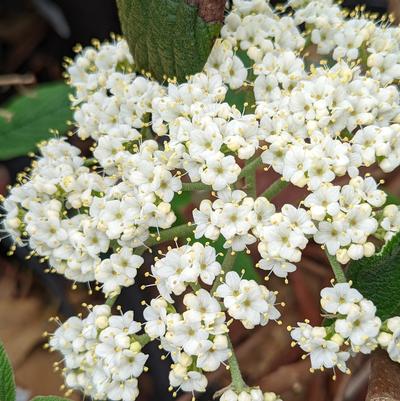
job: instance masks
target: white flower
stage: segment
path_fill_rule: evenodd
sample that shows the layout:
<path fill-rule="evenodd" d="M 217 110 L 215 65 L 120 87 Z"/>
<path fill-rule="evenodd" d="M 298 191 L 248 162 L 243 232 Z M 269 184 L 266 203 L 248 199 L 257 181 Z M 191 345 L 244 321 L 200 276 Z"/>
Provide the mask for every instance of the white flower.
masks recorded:
<path fill-rule="evenodd" d="M 285 278 L 287 277 L 289 273 L 293 272 L 296 270 L 296 266 L 293 264 L 283 259 L 260 259 L 259 263 L 259 267 L 264 270 L 268 270 L 272 272 L 277 276 L 280 277 Z"/>
<path fill-rule="evenodd" d="M 167 310 L 168 305 L 166 301 L 160 298 L 158 299 L 152 299 L 150 305 L 145 308 L 143 314 L 145 321 L 146 319 L 145 329 L 146 333 L 152 338 L 160 337 L 164 335 L 166 330 Z"/>
<path fill-rule="evenodd" d="M 389 205 L 384 208 L 383 213 L 384 217 L 381 222 L 381 227 L 386 231 L 385 238 L 386 241 L 390 240 L 400 229 L 400 210 L 398 206 L 394 205 Z"/>
<path fill-rule="evenodd" d="M 317 233 L 314 234 L 314 239 L 317 243 L 321 244 L 326 245 L 328 252 L 332 255 L 336 254 L 340 247 L 345 246 L 349 244 L 351 240 L 350 236 L 348 232 L 348 226 L 345 221 L 335 220 L 332 222 L 323 221 L 319 223 Z"/>
<path fill-rule="evenodd" d="M 225 278 L 225 282 L 217 287 L 216 292 L 216 296 L 222 298 L 225 306 L 232 317 L 236 319 L 241 320 L 244 326 L 249 329 L 257 325 L 263 325 L 267 324 L 269 320 L 277 320 L 281 315 L 275 307 L 275 302 L 276 298 L 274 294 L 268 291 L 266 287 L 258 284 L 253 280 L 249 280 L 241 279 L 239 275 L 235 272 L 228 272 Z"/>
<path fill-rule="evenodd" d="M 331 288 L 325 288 L 321 290 L 321 305 L 324 310 L 329 313 L 337 314 L 338 313 L 344 315 L 348 314 L 352 308 L 354 304 L 360 302 L 363 298 L 359 291 L 351 287 L 349 283 L 337 283 Z"/>
<path fill-rule="evenodd" d="M 361 348 L 363 353 L 368 353 L 376 347 L 376 337 L 378 336 L 381 323 L 380 319 L 375 316 L 376 308 L 371 301 L 365 300 L 364 299 L 359 302 L 359 305 L 353 305 L 350 309 L 345 319 L 338 319 L 335 323 L 335 331 L 345 338 L 349 338 L 352 348 L 356 350 Z"/>
<path fill-rule="evenodd" d="M 197 366 L 207 372 L 212 372 L 218 369 L 222 362 L 226 361 L 230 356 L 231 352 L 228 346 L 228 341 L 226 336 L 222 335 L 217 335 L 213 340 L 208 343 L 203 351 L 199 356 L 197 360 Z"/>
<path fill-rule="evenodd" d="M 223 156 L 223 154 L 219 154 L 210 159 L 206 160 L 206 164 L 200 174 L 202 182 L 208 185 L 211 185 L 214 190 L 221 190 L 225 188 L 230 184 L 233 184 L 237 179 L 240 173 L 240 167 L 237 165 L 233 156 Z"/>
<path fill-rule="evenodd" d="M 215 278 L 219 275 L 221 271 L 221 267 L 220 263 L 216 261 L 216 252 L 214 248 L 210 246 L 205 246 L 198 242 L 195 242 L 192 246 L 192 252 L 194 253 L 193 264 L 198 271 L 201 280 L 206 284 L 211 285 L 214 281 Z"/>
<path fill-rule="evenodd" d="M 132 285 L 137 274 L 137 270 L 143 264 L 143 258 L 140 256 L 132 254 L 132 250 L 124 246 L 119 252 L 111 255 L 109 259 L 104 259 L 96 269 L 95 274 L 96 280 L 104 284 L 102 288 L 104 293 L 107 294 L 117 291 L 118 293 L 120 286 L 127 287 Z"/>

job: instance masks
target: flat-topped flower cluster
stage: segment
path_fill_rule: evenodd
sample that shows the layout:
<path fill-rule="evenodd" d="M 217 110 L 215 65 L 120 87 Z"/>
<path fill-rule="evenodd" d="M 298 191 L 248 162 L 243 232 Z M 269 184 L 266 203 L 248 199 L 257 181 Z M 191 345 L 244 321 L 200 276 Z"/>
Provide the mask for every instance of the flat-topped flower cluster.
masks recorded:
<path fill-rule="evenodd" d="M 2 202 L 6 213 L 3 226 L 18 246 L 28 245 L 33 253 L 47 260 L 51 269 L 76 282 L 95 282 L 109 300 L 133 284 L 144 261 L 142 254 L 160 241 L 175 240 L 177 245 L 155 259 L 150 271 L 160 295 L 145 308 L 145 337 L 136 335 L 141 330 L 130 312 L 115 317 L 107 305 L 95 307 L 85 319 L 72 318 L 62 325 L 50 340 L 50 345 L 65 356 L 67 386 L 84 391 L 94 399 L 133 401 L 138 396 L 137 380 L 147 358 L 140 350 L 148 341 L 157 339 L 172 359 L 170 382 L 172 387 L 195 393 L 205 391 L 207 380 L 205 374 L 227 364 L 232 371 L 233 385 L 220 396 L 222 401 L 280 400 L 277 396 L 245 385 L 232 366 L 236 363 L 229 338 L 230 317 L 250 329 L 280 318 L 274 291 L 233 271 L 235 253 L 257 249 L 261 257 L 255 266 L 285 279 L 296 267 L 308 242 L 313 239 L 342 264 L 376 254 L 376 244 L 390 240 L 400 229 L 400 209 L 395 205 L 387 205 L 387 197 L 377 180 L 364 170 L 373 165 L 388 173 L 400 165 L 400 27 L 377 22 L 360 8 L 349 16 L 330 0 L 290 0 L 279 17 L 263 0 L 235 0 L 204 69 L 179 85 L 172 76 L 160 83 L 135 72 L 135 62 L 123 37 L 83 49 L 67 65 L 67 81 L 73 89 L 74 135 L 92 143 L 89 159 L 63 137 L 40 144 L 40 152 L 29 171 Z M 399 361 L 400 324 L 397 317 L 381 323 L 373 303 L 345 283 L 322 291 L 322 309 L 336 321 L 328 327 L 314 327 L 302 322 L 291 335 L 310 357 L 313 369 L 337 367 L 346 373 L 346 362 L 353 352 L 370 353 L 379 343 L 395 361 Z M 187 226 L 177 226 L 173 203 L 185 191 L 204 191 Z M 287 183 L 309 191 L 300 205 L 285 204 L 279 211 L 270 199 Z M 257 193 L 257 167 L 271 168 L 282 177 L 263 193 Z M 226 255 L 223 262 L 213 242 L 222 238 Z M 193 234 L 195 241 L 179 246 L 177 241 Z M 183 311 L 174 306 L 178 296 L 183 296 Z M 310 46 L 315 47 L 312 61 L 307 54 Z"/>

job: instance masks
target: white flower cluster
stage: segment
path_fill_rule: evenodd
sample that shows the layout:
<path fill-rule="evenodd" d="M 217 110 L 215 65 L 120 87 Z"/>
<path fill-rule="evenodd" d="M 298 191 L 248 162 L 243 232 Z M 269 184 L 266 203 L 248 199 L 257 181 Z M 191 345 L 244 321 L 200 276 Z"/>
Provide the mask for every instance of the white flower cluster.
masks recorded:
<path fill-rule="evenodd" d="M 177 313 L 171 304 L 162 298 L 152 300 L 150 305 L 145 310 L 144 315 L 147 322 L 145 326 L 146 333 L 153 339 L 158 338 L 161 342 L 161 346 L 171 355 L 173 362 L 169 378 L 171 386 L 190 392 L 205 392 L 207 384 L 207 380 L 203 372 L 213 372 L 232 355 L 228 345 L 226 317 L 217 300 L 210 295 L 206 290 L 200 289 L 195 293 L 189 293 L 184 296 L 183 302 L 186 308 L 185 312 Z"/>
<path fill-rule="evenodd" d="M 141 325 L 133 320 L 133 312 L 130 311 L 120 315 L 111 315 L 111 308 L 106 305 L 98 305 L 93 308 L 85 319 L 72 317 L 62 324 L 51 337 L 49 343 L 53 350 L 57 350 L 63 355 L 65 367 L 63 372 L 67 386 L 71 388 L 83 391 L 86 395 L 98 400 L 105 399 L 116 401 L 134 401 L 139 394 L 137 377 L 142 373 L 148 356 L 140 351 L 142 347 L 135 336 L 141 329 Z"/>
<path fill-rule="evenodd" d="M 375 245 L 369 238 L 376 233 L 379 227 L 374 210 L 384 205 L 387 197 L 384 191 L 378 189 L 376 181 L 371 177 L 363 178 L 358 176 L 350 180 L 348 184 L 341 187 L 329 183 L 325 184 L 305 198 L 304 205 L 308 207 L 312 218 L 318 222 L 318 231 L 314 233 L 314 239 L 318 244 L 323 244 L 331 255 L 335 255 L 340 263 L 345 264 L 351 259 L 355 260 L 375 254 Z M 381 223 L 385 231 L 392 232 L 393 228 L 388 219 Z"/>
<path fill-rule="evenodd" d="M 217 193 L 217 199 L 213 202 L 207 199 L 201 202 L 199 208 L 193 211 L 194 221 L 196 225 L 195 238 L 205 237 L 212 240 L 217 240 L 221 234 L 226 241 L 223 247 L 230 248 L 236 251 L 242 251 L 249 245 L 259 240 L 258 250 L 263 258 L 259 264 L 260 268 L 274 272 L 278 277 L 286 277 L 288 273 L 294 271 L 296 267 L 291 262 L 299 262 L 301 258 L 301 251 L 308 243 L 307 235 L 315 234 L 317 230 L 306 210 L 286 204 L 279 213 L 275 213 L 275 206 L 264 197 L 253 198 L 246 195 L 245 191 L 235 190 L 225 190 Z"/>
<path fill-rule="evenodd" d="M 291 331 L 291 335 L 294 340 L 310 357 L 312 369 L 337 368 L 343 372 L 349 373 L 346 363 L 350 356 L 356 353 L 368 354 L 379 346 L 386 349 L 391 359 L 400 363 L 400 317 L 393 317 L 382 323 L 381 319 L 376 316 L 376 308 L 372 302 L 364 298 L 359 291 L 351 287 L 351 283 L 339 283 L 330 288 L 324 288 L 321 292 L 321 305 L 327 319 L 327 325 L 323 327 L 313 327 L 307 322 L 301 323 Z"/>
<path fill-rule="evenodd" d="M 146 320 L 145 330 L 151 339 L 159 339 L 162 347 L 170 354 L 174 362 L 171 368 L 170 379 L 171 386 L 187 391 L 205 391 L 207 380 L 202 372 L 213 372 L 231 356 L 227 335 L 229 331 L 226 319 L 226 312 L 233 318 L 241 321 L 246 328 L 250 329 L 258 325 L 266 325 L 269 320 L 276 320 L 281 316 L 276 307 L 276 294 L 254 281 L 241 278 L 235 271 L 228 272 L 220 285 L 216 278 L 221 273 L 221 265 L 217 262 L 214 248 L 196 242 L 192 245 L 187 245 L 169 250 L 163 257 L 157 260 L 152 268 L 152 275 L 162 298 L 153 299 L 143 312 Z M 194 292 L 187 292 L 182 299 L 186 309 L 183 313 L 176 312 L 172 295 L 182 295 L 190 285 L 194 287 Z M 214 294 L 202 288 L 195 288 L 200 281 L 208 285 L 216 285 Z"/>
<path fill-rule="evenodd" d="M 251 329 L 258 325 L 264 326 L 271 320 L 276 320 L 281 316 L 280 312 L 276 309 L 276 293 L 269 291 L 265 286 L 257 284 L 254 280 L 247 280 L 242 278 L 235 272 L 228 272 L 225 278 L 225 282 L 216 288 L 215 296 L 221 298 L 230 316 L 235 319 L 240 320 L 246 329 Z"/>
<path fill-rule="evenodd" d="M 56 271 L 77 282 L 98 281 L 106 294 L 118 293 L 121 286 L 129 286 L 133 284 L 137 269 L 141 266 L 143 259 L 133 253 L 132 248 L 140 247 L 149 236 L 150 228 L 158 229 L 171 227 L 176 218 L 169 205 L 175 190 L 179 190 L 181 186 L 179 178 L 172 178 L 170 173 L 161 166 L 146 165 L 146 155 L 158 145 L 153 141 L 145 141 L 138 152 L 142 173 L 147 167 L 151 173 L 147 180 L 130 164 L 130 179 L 117 181 L 115 176 L 102 175 L 84 166 L 84 159 L 79 156 L 79 150 L 60 139 L 53 139 L 41 147 L 42 156 L 34 163 L 29 180 L 24 181 L 22 185 L 14 187 L 3 205 L 7 213 L 4 223 L 5 227 L 19 243 L 27 242 L 37 254 L 48 259 L 51 267 Z"/>
<path fill-rule="evenodd" d="M 170 303 L 174 302 L 170 295 L 181 295 L 186 290 L 188 285 L 198 283 L 199 279 L 204 283 L 210 285 L 214 282 L 215 278 L 221 273 L 221 267 L 220 263 L 216 261 L 216 252 L 213 247 L 196 242 L 192 245 L 187 245 L 174 249 L 170 249 L 164 257 L 156 261 L 152 269 L 152 273 L 156 281 L 157 287 L 160 295 Z"/>
<path fill-rule="evenodd" d="M 265 0 L 236 0 L 202 72 L 189 77 L 187 82 L 178 84 L 173 76 L 159 84 L 148 74 L 139 75 L 125 39 L 119 38 L 84 49 L 67 66 L 68 82 L 75 91 L 72 101 L 77 137 L 91 140 L 91 158 L 87 159 L 64 139 L 52 139 L 41 145 L 41 154 L 4 201 L 4 228 L 18 245 L 27 245 L 57 272 L 76 282 L 96 281 L 108 298 L 134 283 L 144 250 L 158 242 L 188 235 L 191 226 L 197 241 L 204 237 L 214 242 L 222 237 L 227 254 L 249 250 L 254 243 L 262 257 L 257 266 L 282 278 L 294 271 L 309 240 L 314 239 L 341 263 L 375 254 L 375 239 L 389 241 L 400 228 L 400 208 L 386 203 L 386 196 L 372 177 L 359 172 L 375 164 L 388 173 L 400 165 L 400 98 L 397 86 L 400 78 L 400 28 L 376 23 L 359 9 L 349 16 L 330 0 L 290 0 L 291 13 L 275 14 Z M 154 262 L 151 273 L 161 297 L 152 300 L 145 312 L 147 336 L 158 340 L 174 361 L 170 376 L 171 386 L 192 392 L 205 390 L 207 380 L 203 373 L 215 370 L 231 358 L 227 315 L 251 328 L 279 318 L 274 292 L 221 267 L 213 244 L 196 242 L 169 250 Z M 129 313 L 117 318 L 104 306 L 94 309 L 86 319 L 69 319 L 52 337 L 52 346 L 66 355 L 67 385 L 86 390 L 94 399 L 133 400 L 137 394 L 137 378 L 146 359 L 135 336 L 139 328 Z M 303 322 L 291 334 L 311 358 L 313 368 L 335 367 L 347 372 L 346 362 L 352 352 L 369 352 L 380 343 L 397 361 L 398 323 L 395 319 L 381 325 L 373 304 L 345 283 L 322 292 L 322 307 L 335 321 L 330 327 L 313 327 Z M 273 168 L 283 180 L 310 191 L 298 208 L 287 203 L 279 210 L 268 200 L 282 181 L 258 195 L 255 170 L 261 165 Z M 172 202 L 184 191 L 198 190 L 208 191 L 193 213 L 193 225 L 185 225 L 184 235 L 176 226 Z M 226 391 L 223 401 L 278 400 L 277 396 L 246 388 L 241 392 Z M 309 41 L 327 58 L 314 65 L 306 61 Z M 173 300 L 181 295 L 186 309 L 178 313 Z M 349 175 L 347 183 L 337 186 L 334 179 Z M 128 377 L 126 365 L 135 366 Z"/>
<path fill-rule="evenodd" d="M 333 181 L 336 176 L 342 176 L 347 173 L 352 177 L 357 176 L 360 166 L 369 166 L 378 161 L 381 168 L 387 173 L 398 167 L 400 160 L 399 124 L 392 124 L 399 115 L 399 93 L 395 86 L 382 87 L 374 79 L 363 76 L 359 67 L 351 67 L 342 61 L 329 69 L 322 67 L 316 68 L 309 74 L 305 72 L 303 61 L 292 53 L 288 64 L 292 70 L 288 74 L 294 81 L 288 81 L 280 76 L 281 66 L 277 63 L 289 55 L 277 53 L 265 56 L 270 59 L 256 66 L 255 72 L 260 74 L 254 82 L 254 91 L 257 103 L 256 113 L 260 116 L 260 130 L 269 146 L 262 155 L 264 163 L 269 164 L 288 181 L 299 187 L 307 186 L 313 192 L 322 184 Z M 286 84 L 292 89 L 285 88 Z"/>
<path fill-rule="evenodd" d="M 387 26 L 387 24 L 377 24 L 373 21 L 378 15 L 363 13 L 364 8 L 358 8 L 350 15 L 355 18 L 346 19 L 346 14 L 331 0 L 320 0 L 304 1 L 292 0 L 288 3 L 295 9 L 294 18 L 297 25 L 305 23 L 312 43 L 316 44 L 318 53 L 324 55 L 331 53 L 334 60 L 346 59 L 352 61 L 361 58 L 362 62 L 368 67 L 371 76 L 382 84 L 387 85 L 400 80 L 400 49 L 399 45 L 400 33 L 400 28 L 396 26 Z"/>

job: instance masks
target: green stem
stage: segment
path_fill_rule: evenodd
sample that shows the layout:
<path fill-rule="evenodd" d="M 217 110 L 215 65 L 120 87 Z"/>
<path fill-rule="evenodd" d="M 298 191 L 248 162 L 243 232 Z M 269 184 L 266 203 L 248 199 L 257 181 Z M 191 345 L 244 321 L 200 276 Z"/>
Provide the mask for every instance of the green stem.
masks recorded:
<path fill-rule="evenodd" d="M 84 160 L 84 166 L 89 167 L 93 166 L 98 164 L 98 161 L 94 158 L 89 158 Z"/>
<path fill-rule="evenodd" d="M 107 299 L 105 303 L 107 305 L 111 307 L 114 305 L 119 295 L 119 294 L 116 295 L 112 297 L 108 298 Z"/>
<path fill-rule="evenodd" d="M 257 156 L 253 156 L 247 163 L 245 169 L 247 166 L 251 166 L 244 176 L 246 181 L 246 191 L 251 197 L 255 198 L 256 196 L 256 171 L 259 166 L 260 162 L 261 159 Z"/>
<path fill-rule="evenodd" d="M 223 261 L 221 267 L 221 274 L 217 277 L 216 278 L 210 292 L 212 295 L 216 290 L 216 289 L 220 283 L 220 279 L 222 275 L 232 270 L 234 263 L 236 259 L 236 254 L 231 255 L 233 254 L 232 253 L 231 249 L 228 249 L 226 253 Z"/>
<path fill-rule="evenodd" d="M 200 290 L 202 288 L 199 283 L 195 282 L 195 283 L 193 282 L 189 284 L 191 285 L 190 286 L 194 292 L 196 292 Z"/>
<path fill-rule="evenodd" d="M 239 178 L 245 177 L 247 176 L 249 172 L 254 171 L 261 165 L 262 165 L 262 161 L 261 156 L 258 156 L 246 164 L 246 166 L 242 169 L 240 175 L 239 173 Z"/>
<path fill-rule="evenodd" d="M 137 248 L 133 251 L 133 254 L 140 256 L 146 251 L 147 247 L 145 246 L 141 246 Z"/>
<path fill-rule="evenodd" d="M 260 196 L 262 196 L 270 200 L 282 191 L 289 183 L 279 178 L 266 189 Z"/>
<path fill-rule="evenodd" d="M 152 129 L 150 125 L 147 124 L 150 122 L 150 117 L 151 117 L 150 113 L 147 113 L 144 117 L 143 126 L 141 129 L 141 133 L 143 140 L 149 140 L 154 139 L 154 137 Z"/>
<path fill-rule="evenodd" d="M 135 340 L 140 343 L 141 346 L 143 347 L 148 344 L 151 340 L 151 339 L 147 334 L 144 334 L 140 335 L 135 335 Z"/>
<path fill-rule="evenodd" d="M 231 355 L 228 360 L 232 382 L 233 387 L 236 393 L 239 393 L 243 391 L 247 386 L 242 376 L 237 358 L 230 338 L 228 335 L 228 345 L 231 352 Z"/>
<path fill-rule="evenodd" d="M 193 191 L 202 191 L 202 190 L 206 191 L 211 191 L 211 186 L 201 183 L 203 182 L 199 182 L 191 183 L 193 182 L 188 183 L 184 182 L 183 184 L 182 182 L 182 191 L 186 192 Z"/>
<path fill-rule="evenodd" d="M 335 256 L 329 254 L 329 253 L 325 248 L 325 252 L 329 261 L 336 280 L 338 283 L 342 283 L 347 282 L 347 280 L 340 264 L 337 260 Z"/>
<path fill-rule="evenodd" d="M 160 235 L 148 239 L 145 243 L 146 246 L 149 247 L 153 246 L 159 243 L 168 241 L 174 239 L 175 237 L 180 238 L 188 236 L 192 234 L 193 230 L 193 225 L 183 224 L 182 225 L 173 227 L 160 231 Z"/>

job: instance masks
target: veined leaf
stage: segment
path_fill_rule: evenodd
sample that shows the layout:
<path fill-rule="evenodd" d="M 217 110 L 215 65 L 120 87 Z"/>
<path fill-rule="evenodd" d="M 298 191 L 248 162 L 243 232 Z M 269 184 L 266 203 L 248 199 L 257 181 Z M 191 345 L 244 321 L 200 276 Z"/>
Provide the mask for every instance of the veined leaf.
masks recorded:
<path fill-rule="evenodd" d="M 365 257 L 357 261 L 352 261 L 349 266 L 347 274 L 348 279 L 352 280 L 354 288 L 358 289 L 364 297 L 374 302 L 377 308 L 377 314 L 383 321 L 394 316 L 400 315 L 400 231 L 382 248 L 380 252 L 370 257 Z"/>
<path fill-rule="evenodd" d="M 16 395 L 15 385 L 13 373 L 10 363 L 4 348 L 0 342 L 0 401 L 15 401 Z"/>
<path fill-rule="evenodd" d="M 130 50 L 134 58 L 135 66 L 137 70 L 151 73 L 154 78 L 161 82 L 165 81 L 165 77 L 172 78 L 176 77 L 179 82 L 184 82 L 187 76 L 200 72 L 203 68 L 211 51 L 214 41 L 219 34 L 221 26 L 221 22 L 207 22 L 198 15 L 198 8 L 183 0 L 117 0 L 122 30 L 128 42 Z M 221 15 L 223 18 L 224 4 L 222 1 Z"/>
<path fill-rule="evenodd" d="M 23 96 L 14 97 L 9 103 L 2 107 L 7 111 L 0 118 L 0 160 L 5 160 L 24 155 L 36 149 L 36 144 L 41 141 L 50 137 L 49 129 L 56 129 L 62 134 L 67 128 L 66 120 L 73 118 L 68 97 L 69 89 L 67 85 L 61 82 L 47 84 L 42 84 Z"/>

